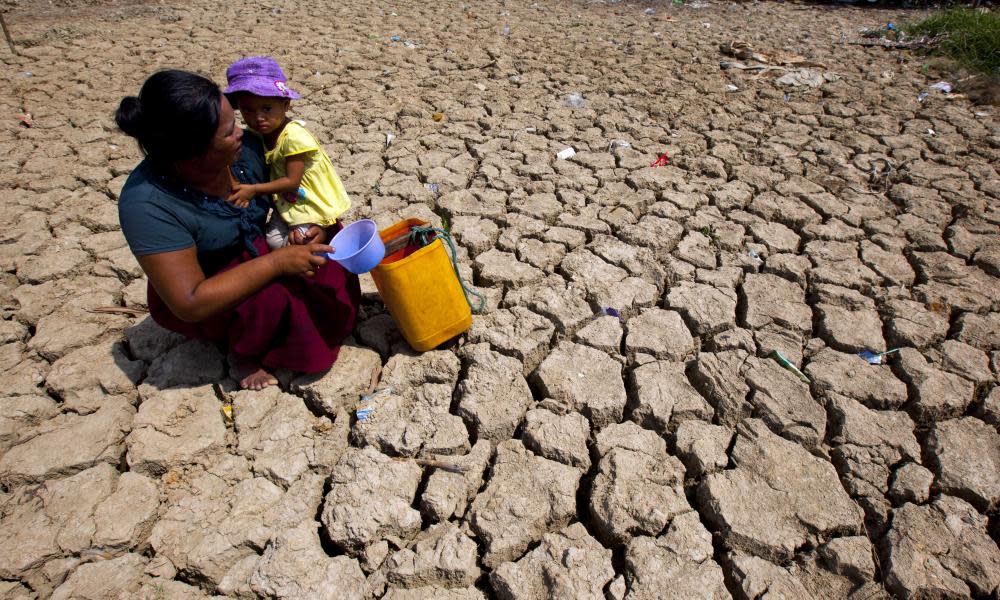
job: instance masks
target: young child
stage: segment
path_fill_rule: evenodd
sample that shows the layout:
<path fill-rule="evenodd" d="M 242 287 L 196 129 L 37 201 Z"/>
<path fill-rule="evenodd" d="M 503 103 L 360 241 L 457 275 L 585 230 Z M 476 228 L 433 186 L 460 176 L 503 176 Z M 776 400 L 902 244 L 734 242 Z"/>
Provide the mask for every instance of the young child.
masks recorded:
<path fill-rule="evenodd" d="M 262 137 L 266 150 L 266 160 L 270 167 L 270 182 L 262 184 L 238 184 L 227 201 L 244 208 L 257 194 L 274 194 L 275 209 L 267 226 L 266 236 L 269 247 L 273 249 L 290 244 L 304 244 L 312 241 L 350 207 L 350 201 L 328 155 L 301 122 L 289 119 L 287 115 L 291 100 L 300 98 L 299 94 L 287 87 L 284 73 L 275 60 L 269 57 L 252 57 L 236 61 L 227 70 L 228 87 L 223 91 L 234 107 L 239 109 L 247 127 Z"/>

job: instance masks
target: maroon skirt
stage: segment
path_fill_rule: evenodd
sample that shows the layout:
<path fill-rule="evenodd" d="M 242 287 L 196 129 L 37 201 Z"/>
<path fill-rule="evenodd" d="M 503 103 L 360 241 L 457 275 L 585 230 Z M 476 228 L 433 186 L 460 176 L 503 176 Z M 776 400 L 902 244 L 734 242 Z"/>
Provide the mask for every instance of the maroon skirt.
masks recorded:
<path fill-rule="evenodd" d="M 358 277 L 346 271 L 337 262 L 330 261 L 316 270 L 314 277 L 297 276 L 280 277 L 235 306 L 197 323 L 184 322 L 173 314 L 150 284 L 148 288 L 148 304 L 151 317 L 160 325 L 187 337 L 227 345 L 228 350 L 240 356 L 250 358 L 271 369 L 283 368 L 306 373 L 316 373 L 328 370 L 337 358 L 341 342 L 353 331 L 361 295 Z M 245 250 L 241 255 L 218 271 L 225 271 L 254 258 Z M 258 238 L 254 244 L 261 256 L 269 252 L 264 238 Z"/>

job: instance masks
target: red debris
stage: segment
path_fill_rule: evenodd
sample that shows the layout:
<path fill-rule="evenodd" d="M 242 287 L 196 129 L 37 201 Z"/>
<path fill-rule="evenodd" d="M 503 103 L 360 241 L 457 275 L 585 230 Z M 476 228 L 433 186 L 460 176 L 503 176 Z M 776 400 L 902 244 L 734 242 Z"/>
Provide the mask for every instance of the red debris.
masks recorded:
<path fill-rule="evenodd" d="M 669 159 L 668 155 L 665 151 L 664 153 L 660 154 L 657 159 L 650 164 L 650 167 L 654 167 L 663 166 L 667 165 L 669 163 Z"/>

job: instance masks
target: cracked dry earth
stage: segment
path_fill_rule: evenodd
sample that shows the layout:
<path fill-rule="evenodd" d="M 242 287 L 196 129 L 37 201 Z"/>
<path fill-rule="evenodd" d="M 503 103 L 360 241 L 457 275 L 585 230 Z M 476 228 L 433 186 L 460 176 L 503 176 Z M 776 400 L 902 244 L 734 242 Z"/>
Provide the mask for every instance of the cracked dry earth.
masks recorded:
<path fill-rule="evenodd" d="M 227 598 L 445 599 L 996 598 L 1000 575 L 1000 278 L 1000 133 L 994 111 L 938 95 L 916 100 L 930 82 L 912 55 L 840 43 L 859 29 L 903 16 L 889 11 L 765 4 L 713 4 L 699 8 L 574 2 L 384 3 L 254 2 L 242 1 L 15 8 L 8 18 L 24 56 L 3 55 L 0 277 L 2 394 L 0 407 L 0 598 L 156 599 Z M 488 297 L 488 309 L 456 344 L 418 356 L 407 350 L 367 277 L 360 325 L 331 372 L 314 378 L 281 374 L 281 389 L 236 391 L 217 348 L 181 339 L 144 317 L 90 312 L 98 306 L 144 307 L 145 282 L 118 229 L 115 199 L 139 152 L 111 123 L 112 109 L 156 67 L 185 67 L 221 78 L 230 60 L 256 52 L 276 55 L 305 99 L 295 109 L 326 145 L 356 202 L 350 218 L 373 217 L 384 227 L 405 216 L 449 223 L 459 244 L 461 270 Z M 719 44 L 743 38 L 763 52 L 795 52 L 823 63 L 832 75 L 818 88 L 785 87 L 767 75 L 719 70 Z M 374 374 L 380 377 L 371 420 L 354 417 Z M 883 365 L 868 364 L 857 352 L 894 349 Z M 808 383 L 770 357 L 774 349 L 803 370 Z M 34 116 L 31 129 L 16 122 L 25 110 Z M 603 306 L 623 315 L 594 317 Z M 577 91 L 585 106 L 564 104 Z M 664 151 L 669 165 L 649 166 Z"/>

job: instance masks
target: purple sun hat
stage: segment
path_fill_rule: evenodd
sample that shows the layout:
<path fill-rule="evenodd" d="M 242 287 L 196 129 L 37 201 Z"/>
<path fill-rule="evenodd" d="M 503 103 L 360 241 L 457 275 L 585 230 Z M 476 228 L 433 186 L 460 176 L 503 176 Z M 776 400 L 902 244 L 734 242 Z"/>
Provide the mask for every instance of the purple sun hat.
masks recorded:
<path fill-rule="evenodd" d="M 245 92 L 264 97 L 279 97 L 299 100 L 301 96 L 286 85 L 286 76 L 276 61 L 269 57 L 260 56 L 245 58 L 234 62 L 227 70 L 226 74 L 228 86 L 223 93 L 228 95 L 240 92 Z"/>

